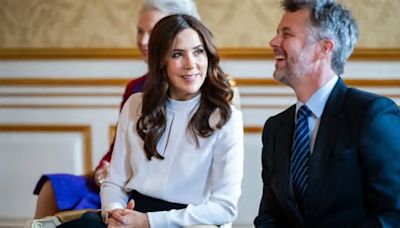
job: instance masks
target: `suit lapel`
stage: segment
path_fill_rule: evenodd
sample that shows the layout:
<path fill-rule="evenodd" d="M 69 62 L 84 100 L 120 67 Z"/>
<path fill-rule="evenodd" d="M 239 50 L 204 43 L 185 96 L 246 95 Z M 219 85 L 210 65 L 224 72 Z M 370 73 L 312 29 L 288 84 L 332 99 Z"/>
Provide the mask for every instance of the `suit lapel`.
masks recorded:
<path fill-rule="evenodd" d="M 316 138 L 313 152 L 310 161 L 309 186 L 309 193 L 310 204 L 313 205 L 319 201 L 315 196 L 319 196 L 323 197 L 320 193 L 322 186 L 318 186 L 321 181 L 325 177 L 325 168 L 328 167 L 329 159 L 331 153 L 333 148 L 337 133 L 337 127 L 339 123 L 339 115 L 344 99 L 345 94 L 347 89 L 348 89 L 341 78 L 339 78 L 328 99 L 321 117 L 320 125 L 318 131 Z"/>
<path fill-rule="evenodd" d="M 277 170 L 283 177 L 277 179 L 280 181 L 278 184 L 282 189 L 280 189 L 282 193 L 289 194 L 290 198 L 294 198 L 291 190 L 290 183 L 290 164 L 291 148 L 293 136 L 294 126 L 294 122 L 295 106 L 291 106 L 280 121 L 280 126 L 278 129 L 275 141 L 276 141 L 276 150 L 278 154 L 276 164 L 278 165 Z M 285 195 L 284 198 L 287 199 L 287 195 Z"/>
<path fill-rule="evenodd" d="M 277 167 L 276 171 L 278 176 L 276 179 L 276 186 L 278 186 L 277 190 L 279 197 L 280 204 L 283 208 L 288 216 L 290 216 L 292 221 L 302 221 L 302 217 L 296 206 L 294 195 L 291 185 L 290 163 L 291 149 L 293 138 L 294 127 L 295 105 L 292 105 L 288 110 L 284 112 L 282 117 L 280 120 L 280 125 L 276 133 L 276 138 L 274 139 L 278 156 L 276 157 L 277 161 L 276 160 Z"/>

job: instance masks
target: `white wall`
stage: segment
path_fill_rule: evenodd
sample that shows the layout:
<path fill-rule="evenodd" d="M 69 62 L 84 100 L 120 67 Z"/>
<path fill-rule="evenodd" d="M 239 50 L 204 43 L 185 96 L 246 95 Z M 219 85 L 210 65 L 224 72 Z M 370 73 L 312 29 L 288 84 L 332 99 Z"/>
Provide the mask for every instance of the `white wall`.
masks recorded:
<path fill-rule="evenodd" d="M 118 108 L 124 86 L 90 85 L 72 87 L 65 85 L 31 85 L 27 84 L 11 85 L 0 84 L 0 173 L 0 227 L 13 220 L 22 221 L 32 216 L 36 199 L 32 194 L 35 183 L 42 173 L 66 172 L 80 174 L 94 167 L 108 148 L 110 136 L 110 129 L 114 126 L 118 116 Z M 261 190 L 261 139 L 259 130 L 268 117 L 281 111 L 296 101 L 290 88 L 282 86 L 258 85 L 239 86 L 244 122 L 248 130 L 245 135 L 245 164 L 242 196 L 240 202 L 240 212 L 235 224 L 250 225 L 257 213 Z M 81 78 L 101 79 L 108 78 L 129 78 L 140 75 L 146 71 L 145 65 L 140 61 L 132 60 L 37 60 L 33 61 L 0 61 L 0 79 L 15 79 L 28 78 L 46 81 L 50 79 Z M 400 62 L 366 61 L 352 61 L 346 67 L 345 79 L 376 79 L 381 80 L 400 79 Z M 255 79 L 270 78 L 275 64 L 270 60 L 226 60 L 221 63 L 225 71 L 237 79 Z M 400 104 L 400 89 L 396 86 L 379 86 L 369 85 L 365 89 L 390 96 Z M 259 127 L 253 131 L 248 127 Z"/>

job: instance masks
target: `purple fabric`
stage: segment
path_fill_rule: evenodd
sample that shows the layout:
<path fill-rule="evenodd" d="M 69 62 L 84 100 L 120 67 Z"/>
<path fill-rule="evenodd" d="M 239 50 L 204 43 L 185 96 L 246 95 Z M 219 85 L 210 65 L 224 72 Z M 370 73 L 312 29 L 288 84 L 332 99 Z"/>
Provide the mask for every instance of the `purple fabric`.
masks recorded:
<path fill-rule="evenodd" d="M 100 202 L 99 192 L 99 188 L 95 184 L 93 178 L 86 176 L 80 176 L 69 174 L 48 174 L 42 176 L 35 187 L 34 194 L 38 194 L 46 181 L 49 180 L 53 187 L 58 208 L 61 211 L 67 210 L 82 209 L 99 209 L 101 205 Z"/>

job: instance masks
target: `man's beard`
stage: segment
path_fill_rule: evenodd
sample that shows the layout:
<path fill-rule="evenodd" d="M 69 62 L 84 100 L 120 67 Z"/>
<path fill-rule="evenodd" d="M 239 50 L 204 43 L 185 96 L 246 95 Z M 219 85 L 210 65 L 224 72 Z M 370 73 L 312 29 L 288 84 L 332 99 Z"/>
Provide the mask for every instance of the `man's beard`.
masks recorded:
<path fill-rule="evenodd" d="M 289 86 L 291 86 L 293 82 L 309 74 L 311 70 L 309 69 L 310 65 L 305 63 L 306 62 L 310 63 L 310 61 L 298 61 L 299 59 L 303 60 L 309 58 L 305 52 L 302 52 L 304 53 L 299 56 L 298 55 L 297 62 L 294 58 L 290 58 L 286 60 L 285 66 L 279 69 L 275 69 L 275 70 L 273 74 L 274 79 L 280 82 Z"/>

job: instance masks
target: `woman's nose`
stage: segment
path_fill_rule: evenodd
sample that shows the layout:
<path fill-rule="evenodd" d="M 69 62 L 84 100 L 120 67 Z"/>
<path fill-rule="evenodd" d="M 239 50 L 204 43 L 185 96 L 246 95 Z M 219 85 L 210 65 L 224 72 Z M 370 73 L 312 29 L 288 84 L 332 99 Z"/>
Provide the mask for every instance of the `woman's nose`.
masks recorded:
<path fill-rule="evenodd" d="M 195 63 L 195 60 L 193 56 L 189 54 L 189 56 L 188 54 L 185 58 L 185 68 L 186 68 L 190 69 L 194 67 Z"/>

